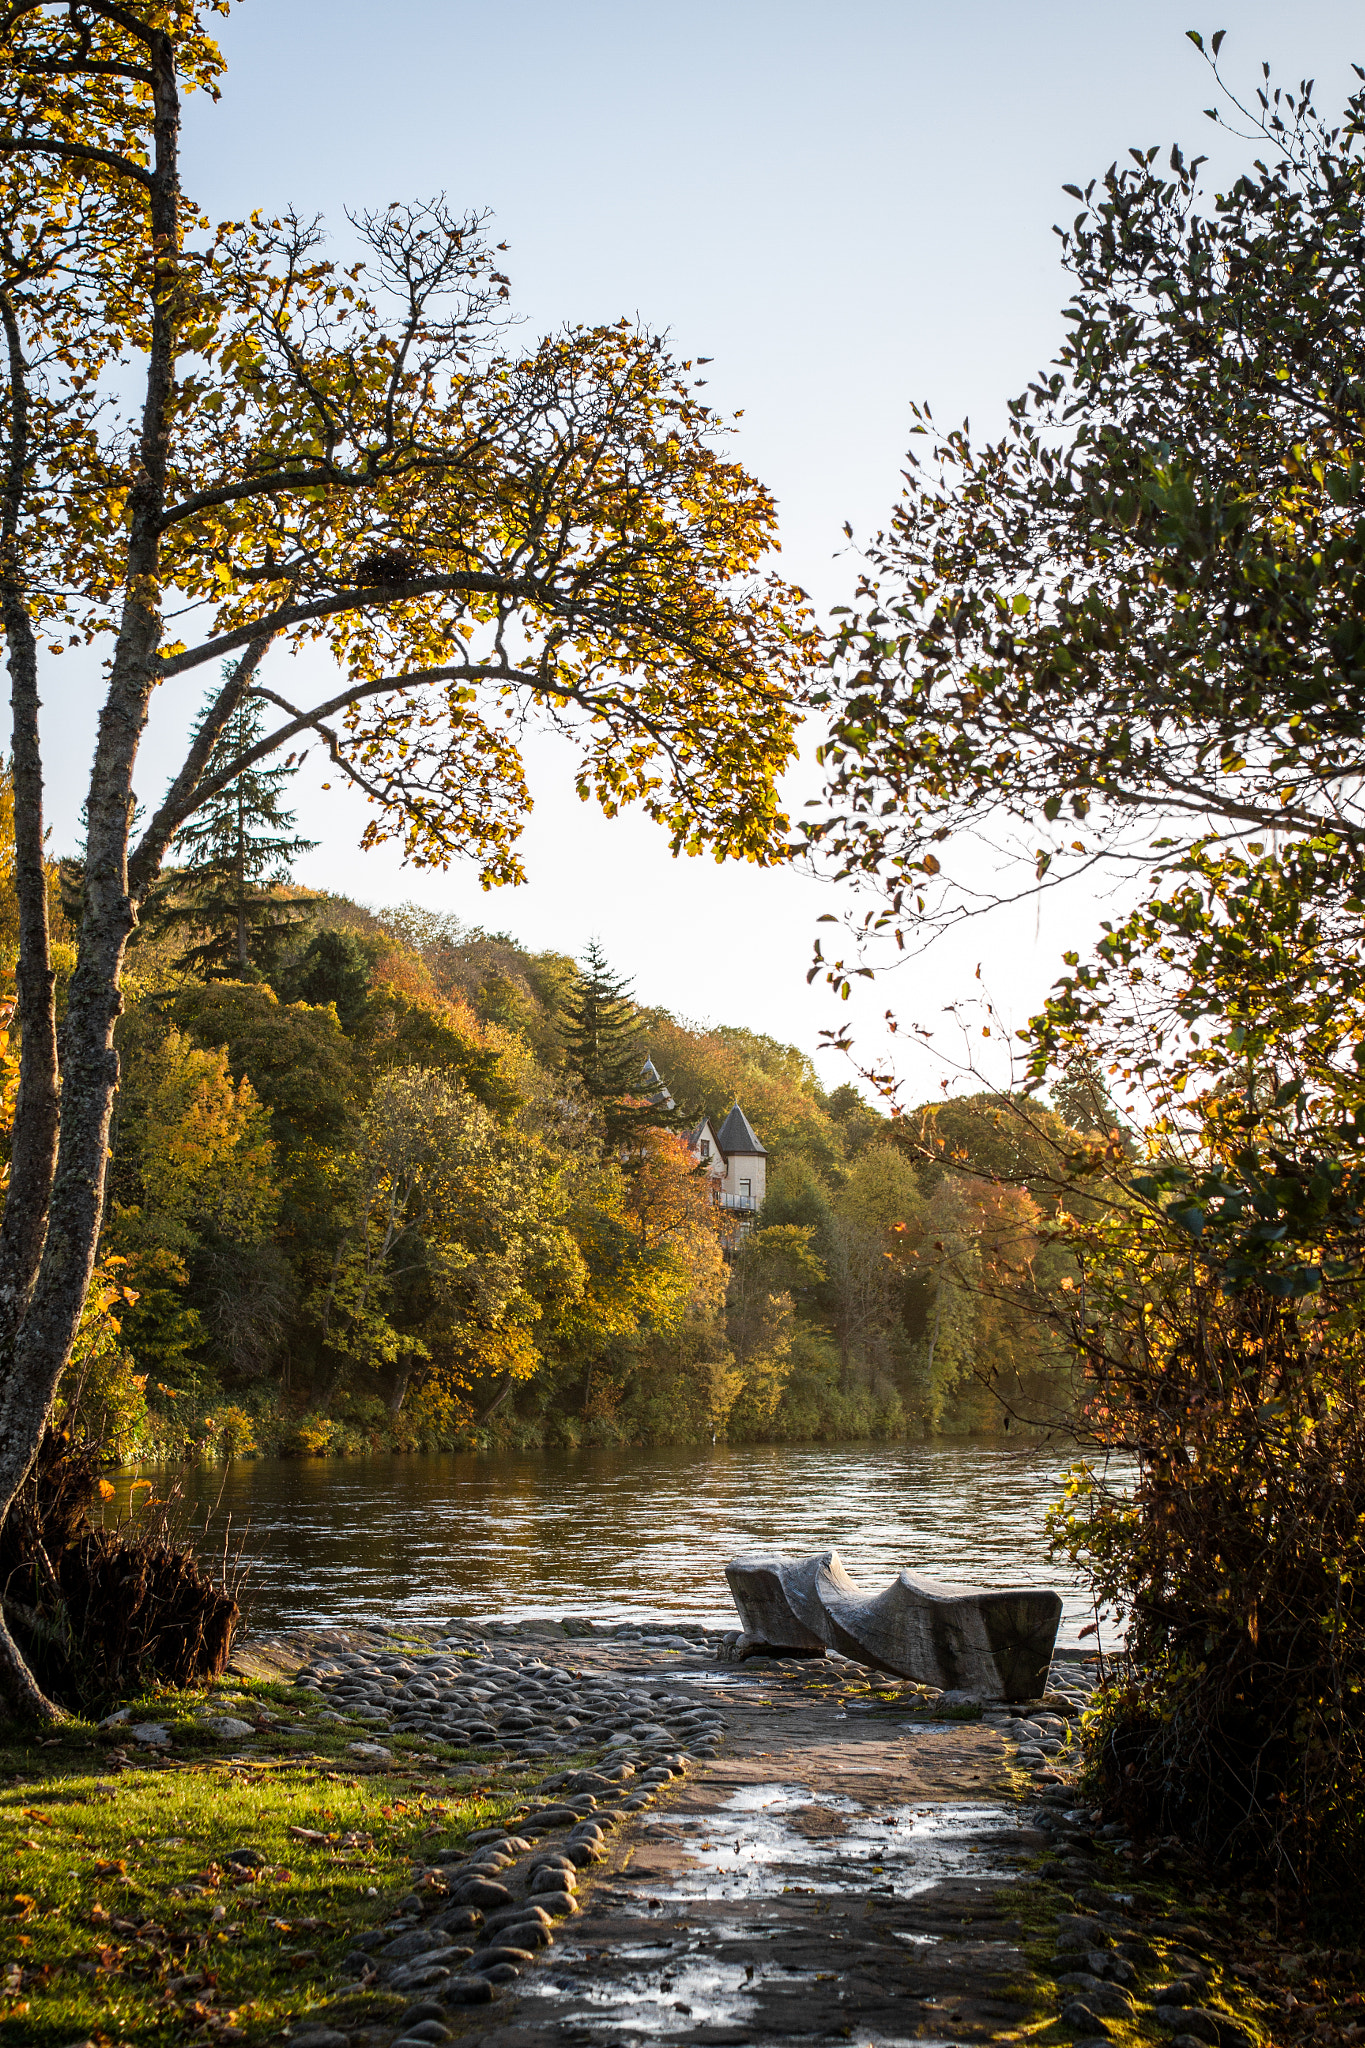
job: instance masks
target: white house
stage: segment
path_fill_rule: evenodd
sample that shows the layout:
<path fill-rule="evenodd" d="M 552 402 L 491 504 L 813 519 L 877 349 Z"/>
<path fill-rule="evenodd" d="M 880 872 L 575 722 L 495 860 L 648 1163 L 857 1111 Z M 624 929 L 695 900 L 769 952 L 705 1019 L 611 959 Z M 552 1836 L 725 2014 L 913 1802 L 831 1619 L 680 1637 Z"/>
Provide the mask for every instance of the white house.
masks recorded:
<path fill-rule="evenodd" d="M 719 1203 L 724 1209 L 753 1213 L 761 1207 L 766 1191 L 767 1153 L 737 1101 L 716 1132 L 705 1116 L 688 1138 L 695 1159 L 709 1167 Z"/>
<path fill-rule="evenodd" d="M 685 1135 L 694 1159 L 707 1169 L 718 1206 L 751 1218 L 761 1206 L 766 1192 L 767 1153 L 737 1101 L 716 1131 L 708 1117 L 703 1117 L 697 1126 Z M 650 1100 L 670 1110 L 675 1106 L 673 1097 L 649 1058 L 640 1077 Z"/>

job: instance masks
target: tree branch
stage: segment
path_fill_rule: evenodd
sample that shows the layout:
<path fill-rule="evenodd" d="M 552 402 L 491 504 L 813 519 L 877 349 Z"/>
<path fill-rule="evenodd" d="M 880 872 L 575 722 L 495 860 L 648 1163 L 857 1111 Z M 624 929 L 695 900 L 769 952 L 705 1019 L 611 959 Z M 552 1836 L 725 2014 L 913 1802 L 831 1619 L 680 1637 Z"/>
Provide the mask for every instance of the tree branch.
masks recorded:
<path fill-rule="evenodd" d="M 50 138 L 40 138 L 30 141 L 16 141 L 0 140 L 0 155 L 54 155 L 67 160 L 100 164 L 134 180 L 150 193 L 155 187 L 155 177 L 151 170 L 121 156 L 116 152 L 86 145 L 62 143 Z"/>
<path fill-rule="evenodd" d="M 484 572 L 471 572 L 463 576 L 437 579 L 381 588 L 359 586 L 307 604 L 288 607 L 160 662 L 159 673 L 167 680 L 247 645 L 260 636 L 273 638 L 292 627 L 353 610 L 396 604 L 429 595 L 472 595 L 505 596 L 532 602 L 544 602 L 546 594 L 530 582 L 514 581 Z"/>

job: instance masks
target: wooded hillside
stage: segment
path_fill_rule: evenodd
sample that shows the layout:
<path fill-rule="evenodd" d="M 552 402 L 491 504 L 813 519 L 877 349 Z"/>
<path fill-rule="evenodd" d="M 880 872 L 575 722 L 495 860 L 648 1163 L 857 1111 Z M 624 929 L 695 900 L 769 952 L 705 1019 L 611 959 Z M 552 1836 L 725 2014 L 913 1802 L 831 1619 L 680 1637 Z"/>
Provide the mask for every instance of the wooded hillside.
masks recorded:
<path fill-rule="evenodd" d="M 410 906 L 383 913 L 282 885 L 258 891 L 248 963 L 209 944 L 220 905 L 186 921 L 184 871 L 133 950 L 118 1041 L 122 1070 L 99 1279 L 63 1393 L 64 1415 L 98 1431 L 113 1454 L 347 1453 L 368 1449 L 899 1437 L 1009 1427 L 1009 1416 L 1053 1414 L 1069 1398 L 1065 1369 L 1024 1300 L 1065 1254 L 1045 1247 L 1042 1210 L 1025 1189 L 960 1172 L 973 1151 L 990 1174 L 996 1121 L 987 1100 L 951 1106 L 958 1171 L 933 1162 L 922 1118 L 890 1122 L 847 1084 L 826 1092 L 803 1052 L 737 1025 L 704 1029 L 636 1003 L 616 976 Z M 679 1104 L 676 1126 L 741 1101 L 770 1152 L 769 1194 L 756 1228 L 735 1247 L 684 1142 L 620 1084 L 651 1055 Z M 617 1067 L 613 1085 L 580 1043 L 583 990 L 594 985 Z M 71 947 L 57 944 L 59 981 L 71 971 Z"/>

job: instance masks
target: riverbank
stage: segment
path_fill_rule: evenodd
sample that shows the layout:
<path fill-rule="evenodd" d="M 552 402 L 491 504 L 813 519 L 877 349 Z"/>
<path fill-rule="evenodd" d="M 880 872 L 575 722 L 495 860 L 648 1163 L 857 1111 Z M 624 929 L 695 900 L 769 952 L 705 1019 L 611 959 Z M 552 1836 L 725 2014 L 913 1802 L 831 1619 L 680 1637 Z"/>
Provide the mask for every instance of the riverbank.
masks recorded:
<path fill-rule="evenodd" d="M 1330 2036 L 1288 1979 L 1311 1983 L 1313 1950 L 1260 1942 L 1255 1908 L 1238 1917 L 1209 1892 L 1186 1896 L 1074 1803 L 1077 1744 L 1052 1731 L 1078 1721 L 1077 1662 L 1035 1719 L 952 1705 L 841 1661 L 734 1665 L 706 1632 L 578 1633 L 536 1624 L 431 1637 L 357 1631 L 277 1638 L 245 1648 L 214 1695 L 138 1701 L 118 1724 L 8 1748 L 0 1827 L 14 1883 L 0 2041 L 63 2048 L 70 2044 L 290 2043 L 290 2048 L 382 2048 L 403 2038 L 531 2048 L 593 2040 L 774 2044 L 829 2036 L 866 2042 L 1195 2042 L 1216 2048 Z"/>

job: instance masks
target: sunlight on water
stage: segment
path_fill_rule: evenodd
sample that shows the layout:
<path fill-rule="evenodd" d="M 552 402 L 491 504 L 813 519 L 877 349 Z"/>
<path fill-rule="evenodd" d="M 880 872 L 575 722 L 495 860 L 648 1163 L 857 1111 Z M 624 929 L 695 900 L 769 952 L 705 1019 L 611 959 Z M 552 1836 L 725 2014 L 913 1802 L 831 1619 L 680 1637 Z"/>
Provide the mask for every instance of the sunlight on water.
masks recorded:
<path fill-rule="evenodd" d="M 230 1512 L 235 1534 L 246 1529 L 248 1619 L 258 1627 L 382 1620 L 588 1615 L 620 1621 L 674 1619 L 735 1627 L 722 1567 L 739 1550 L 778 1550 L 793 1557 L 834 1545 L 855 1577 L 875 1589 L 902 1566 L 976 1584 L 1052 1584 L 1063 1594 L 1066 1610 L 1059 1641 L 1071 1643 L 1092 1615 L 1087 1592 L 1060 1563 L 1049 1562 L 1043 1523 L 1069 1459 L 1065 1454 L 963 1444 L 877 1447 L 746 1446 L 487 1457 L 441 1455 L 342 1460 L 257 1460 L 188 1472 L 185 1487 L 201 1518 L 223 1489 L 216 1530 Z M 124 1473 L 112 1508 L 123 1511 L 134 1474 Z"/>

